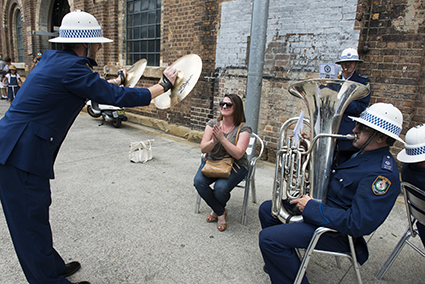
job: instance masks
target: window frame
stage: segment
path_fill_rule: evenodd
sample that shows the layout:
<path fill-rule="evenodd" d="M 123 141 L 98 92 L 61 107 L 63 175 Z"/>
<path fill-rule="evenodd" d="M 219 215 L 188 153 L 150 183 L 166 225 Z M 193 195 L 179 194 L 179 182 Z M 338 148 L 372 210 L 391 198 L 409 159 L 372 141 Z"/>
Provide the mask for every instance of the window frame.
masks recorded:
<path fill-rule="evenodd" d="M 126 47 L 125 51 L 126 55 L 126 64 L 131 65 L 143 58 L 147 59 L 147 66 L 160 66 L 161 46 L 161 0 L 126 0 L 126 27 L 125 31 L 126 35 Z"/>

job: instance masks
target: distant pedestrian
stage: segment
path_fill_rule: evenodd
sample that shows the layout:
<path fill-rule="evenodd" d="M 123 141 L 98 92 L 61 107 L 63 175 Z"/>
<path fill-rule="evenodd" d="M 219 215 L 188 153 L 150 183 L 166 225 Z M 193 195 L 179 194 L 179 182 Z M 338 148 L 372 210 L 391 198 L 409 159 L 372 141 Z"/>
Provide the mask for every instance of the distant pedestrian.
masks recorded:
<path fill-rule="evenodd" d="M 14 65 L 10 65 L 9 69 L 9 73 L 6 74 L 2 82 L 4 86 L 7 86 L 7 99 L 11 104 L 14 99 L 22 84 L 22 82 L 20 78 L 20 76 L 17 72 L 16 68 Z"/>
<path fill-rule="evenodd" d="M 2 84 L 5 75 L 8 71 L 11 64 L 11 60 L 10 57 L 6 56 L 4 59 L 4 62 L 2 59 L 0 63 L 1 70 L 0 68 L 1 76 L 1 86 L 0 84 L 1 90 L 1 99 L 7 99 L 7 86 L 4 86 L 3 83 Z"/>
<path fill-rule="evenodd" d="M 0 54 L 0 72 L 4 72 L 3 69 L 5 66 L 6 65 L 4 61 L 3 62 L 2 57 Z"/>
<path fill-rule="evenodd" d="M 30 73 L 33 70 L 40 60 L 42 56 L 42 53 L 37 53 L 37 55 L 38 56 L 34 57 L 32 66 L 31 67 L 29 71 Z"/>

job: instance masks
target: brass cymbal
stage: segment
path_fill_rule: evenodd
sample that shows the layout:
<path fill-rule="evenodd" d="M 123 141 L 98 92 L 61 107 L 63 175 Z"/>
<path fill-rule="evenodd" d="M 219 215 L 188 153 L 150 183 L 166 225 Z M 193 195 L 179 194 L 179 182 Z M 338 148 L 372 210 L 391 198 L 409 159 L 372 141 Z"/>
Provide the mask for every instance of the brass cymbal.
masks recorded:
<path fill-rule="evenodd" d="M 162 109 L 166 109 L 171 107 L 177 104 L 185 98 L 195 86 L 198 80 L 202 70 L 202 60 L 198 55 L 194 54 L 190 54 L 180 58 L 174 62 L 171 66 L 177 69 L 178 74 L 174 85 L 172 88 L 163 94 L 153 99 L 153 102 L 157 108 Z"/>
<path fill-rule="evenodd" d="M 145 59 L 141 59 L 131 66 L 127 71 L 127 76 L 125 81 L 124 84 L 125 87 L 129 87 L 131 88 L 135 86 L 141 77 L 145 69 L 147 64 L 147 60 Z"/>

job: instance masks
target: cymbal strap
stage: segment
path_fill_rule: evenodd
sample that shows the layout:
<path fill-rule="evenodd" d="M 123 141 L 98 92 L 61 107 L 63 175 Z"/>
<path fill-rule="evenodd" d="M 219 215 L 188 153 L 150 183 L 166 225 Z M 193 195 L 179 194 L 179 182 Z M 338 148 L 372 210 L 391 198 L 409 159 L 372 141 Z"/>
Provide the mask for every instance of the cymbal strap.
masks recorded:
<path fill-rule="evenodd" d="M 164 75 L 166 74 L 162 74 L 162 78 L 160 82 L 159 83 L 164 89 L 164 93 L 166 92 L 173 87 L 173 85 L 169 79 Z"/>

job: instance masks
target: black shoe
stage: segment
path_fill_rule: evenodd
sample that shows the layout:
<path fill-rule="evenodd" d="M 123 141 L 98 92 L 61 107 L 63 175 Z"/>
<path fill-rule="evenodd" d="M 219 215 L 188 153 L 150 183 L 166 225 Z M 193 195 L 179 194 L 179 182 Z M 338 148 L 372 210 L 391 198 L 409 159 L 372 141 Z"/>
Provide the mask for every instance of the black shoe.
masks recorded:
<path fill-rule="evenodd" d="M 264 272 L 268 274 L 268 271 L 265 264 L 263 267 Z"/>
<path fill-rule="evenodd" d="M 90 284 L 90 282 L 86 281 L 83 281 L 79 282 L 70 282 L 70 284 Z"/>
<path fill-rule="evenodd" d="M 66 268 L 63 272 L 58 275 L 60 276 L 67 277 L 72 275 L 78 271 L 81 267 L 80 263 L 76 261 L 72 262 L 71 262 L 67 264 L 66 263 Z M 89 282 L 85 283 L 87 284 Z M 79 282 L 82 283 L 84 282 Z"/>

